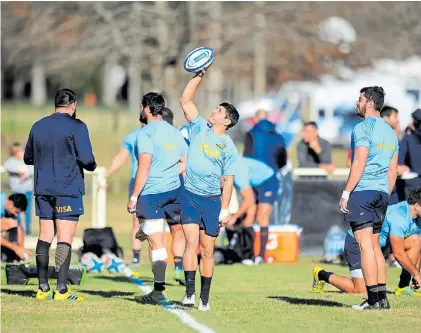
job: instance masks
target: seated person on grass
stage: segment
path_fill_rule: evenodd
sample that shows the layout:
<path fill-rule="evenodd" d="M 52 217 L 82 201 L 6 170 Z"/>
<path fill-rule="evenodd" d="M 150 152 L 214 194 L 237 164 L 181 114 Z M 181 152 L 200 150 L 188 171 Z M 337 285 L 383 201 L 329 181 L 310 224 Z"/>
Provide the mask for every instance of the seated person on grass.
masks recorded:
<path fill-rule="evenodd" d="M 27 200 L 25 194 L 13 194 L 8 197 L 5 193 L 0 193 L 0 197 L 1 233 L 2 233 L 1 240 L 1 258 L 3 262 L 14 262 L 29 259 L 29 253 L 24 249 L 23 244 L 24 237 L 22 228 L 18 226 L 18 222 L 16 218 L 21 212 L 26 210 L 27 206 Z M 3 235 L 4 231 L 8 233 L 7 237 Z"/>
<path fill-rule="evenodd" d="M 421 286 L 420 264 L 421 236 L 421 189 L 417 189 L 410 192 L 408 201 L 404 201 L 388 207 L 380 236 L 380 245 L 384 254 L 388 255 L 388 251 L 391 246 L 393 255 L 402 267 L 399 284 L 395 292 L 395 295 L 421 296 L 421 291 L 417 289 Z M 320 293 L 324 292 L 323 287 L 325 282 L 330 284 L 347 293 L 366 293 L 364 278 L 361 267 L 361 257 L 360 250 L 352 232 L 350 228 L 346 237 L 344 250 L 346 258 L 348 262 L 351 277 L 340 276 L 316 266 L 313 272 L 313 292 Z M 409 287 L 412 276 L 413 286 Z"/>

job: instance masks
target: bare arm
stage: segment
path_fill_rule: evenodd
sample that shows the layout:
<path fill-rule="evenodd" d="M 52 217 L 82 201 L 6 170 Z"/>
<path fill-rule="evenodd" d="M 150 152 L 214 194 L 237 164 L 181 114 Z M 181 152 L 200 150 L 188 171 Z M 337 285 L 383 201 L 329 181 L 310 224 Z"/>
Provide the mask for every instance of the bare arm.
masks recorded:
<path fill-rule="evenodd" d="M 128 150 L 122 147 L 121 148 L 120 150 L 113 159 L 110 166 L 106 171 L 104 175 L 105 179 L 111 176 L 121 168 L 129 156 L 130 154 Z"/>
<path fill-rule="evenodd" d="M 407 271 L 413 276 L 419 275 L 420 274 L 419 270 L 416 266 L 410 259 L 406 253 L 404 246 L 404 238 L 396 236 L 390 235 L 390 239 L 393 255 L 402 267 Z"/>
<path fill-rule="evenodd" d="M 223 210 L 228 209 L 232 194 L 234 178 L 234 176 L 224 176 L 223 178 L 224 180 L 222 194 L 222 203 L 221 207 Z"/>
<path fill-rule="evenodd" d="M 152 162 L 152 155 L 150 154 L 140 154 L 139 156 L 138 163 L 139 161 L 139 166 L 137 170 L 135 179 L 135 183 L 132 195 L 131 196 L 136 198 L 139 196 L 143 189 L 149 176 L 151 164 Z"/>
<path fill-rule="evenodd" d="M 180 99 L 181 106 L 183 110 L 185 116 L 188 121 L 192 121 L 192 120 L 196 119 L 199 114 L 198 110 L 196 106 L 193 101 L 194 96 L 199 85 L 203 78 L 199 76 L 195 76 L 190 80 L 186 86 Z M 202 70 L 203 75 L 207 70 Z"/>
<path fill-rule="evenodd" d="M 389 190 L 389 194 L 392 193 L 394 187 L 396 182 L 398 171 L 398 156 L 399 155 L 395 154 L 392 159 L 391 162 L 388 172 L 388 178 Z"/>
<path fill-rule="evenodd" d="M 345 191 L 350 192 L 352 192 L 360 180 L 365 168 L 368 155 L 369 151 L 369 147 L 357 147 L 355 150 L 354 160 L 351 166 L 350 175 L 349 175 L 347 183 L 345 187 Z"/>
<path fill-rule="evenodd" d="M 248 212 L 251 206 L 255 205 L 255 198 L 254 193 L 251 187 L 249 186 L 241 191 L 240 192 L 240 193 L 242 197 L 242 201 L 239 209 L 234 215 L 235 219 L 237 219 L 241 216 Z"/>

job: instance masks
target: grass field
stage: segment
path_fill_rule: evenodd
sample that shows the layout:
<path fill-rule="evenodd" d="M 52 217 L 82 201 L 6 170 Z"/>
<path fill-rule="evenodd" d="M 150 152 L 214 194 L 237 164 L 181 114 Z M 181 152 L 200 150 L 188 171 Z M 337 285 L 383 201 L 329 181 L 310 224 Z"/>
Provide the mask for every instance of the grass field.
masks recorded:
<path fill-rule="evenodd" d="M 316 262 L 304 257 L 298 265 L 268 265 L 260 267 L 248 267 L 239 265 L 217 267 L 212 287 L 211 302 L 212 312 L 202 313 L 195 310 L 186 310 L 200 322 L 218 332 L 339 332 L 394 332 L 400 330 L 414 332 L 414 327 L 421 327 L 421 312 L 418 299 L 389 297 L 394 310 L 389 312 L 357 313 L 350 311 L 349 305 L 361 302 L 361 297 L 337 293 L 332 290 L 324 295 L 311 294 L 311 272 Z M 2 332 L 108 332 L 154 332 L 158 330 L 172 332 L 187 332 L 192 330 L 183 325 L 179 320 L 161 307 L 142 305 L 133 302 L 133 295 L 139 293 L 138 287 L 123 276 L 105 274 L 89 276 L 83 285 L 74 288 L 86 296 L 88 300 L 80 304 L 38 303 L 33 299 L 36 291 L 35 280 L 31 285 L 19 287 L 5 285 L 4 270 L 1 278 L 2 286 Z M 107 166 L 119 148 L 125 134 L 138 126 L 137 116 L 100 109 L 78 107 L 78 114 L 89 126 L 95 154 L 99 165 Z M 107 223 L 114 229 L 119 243 L 125 250 L 125 258 L 130 260 L 130 218 L 126 211 L 129 162 L 118 175 L 112 178 L 107 204 Z M 15 141 L 25 141 L 33 122 L 50 113 L 52 108 L 35 108 L 2 104 L 2 162 L 8 155 L 7 145 Z M 84 201 L 86 214 L 79 223 L 77 235 L 81 236 L 84 229 L 91 226 L 89 191 Z M 183 287 L 169 285 L 169 299 L 180 302 L 184 291 Z M 151 282 L 152 276 L 146 255 L 147 251 L 143 251 L 143 260 L 146 264 L 140 270 L 142 280 Z M 333 158 L 338 168 L 345 165 L 346 151 L 335 150 Z M 389 289 L 396 287 L 399 271 L 393 268 L 389 275 Z M 295 145 L 290 150 L 290 158 L 295 163 Z M 334 266 L 334 270 L 347 275 L 347 269 Z M 172 285 L 172 268 L 169 268 L 168 281 Z M 6 190 L 7 180 L 6 176 L 2 180 L 2 188 Z M 37 223 L 35 219 L 33 233 L 37 234 Z M 55 263 L 52 254 L 50 264 Z"/>
<path fill-rule="evenodd" d="M 419 332 L 421 325 L 420 299 L 388 295 L 393 309 L 389 311 L 359 313 L 349 309 L 350 305 L 361 301 L 361 296 L 341 294 L 329 287 L 324 295 L 311 294 L 311 272 L 316 262 L 309 259 L 302 259 L 298 265 L 270 265 L 255 267 L 238 265 L 217 267 L 211 291 L 211 311 L 204 313 L 194 309 L 185 310 L 201 323 L 218 332 L 385 332 Z M 87 297 L 86 302 L 78 303 L 37 302 L 34 298 L 36 285 L 17 287 L 2 285 L 2 332 L 93 332 L 194 332 L 185 326 L 172 314 L 157 306 L 139 304 L 133 301 L 133 295 L 140 293 L 137 287 L 123 276 L 104 274 L 89 276 L 84 284 L 74 289 Z M 172 267 L 169 274 L 168 287 L 170 300 L 180 301 L 184 291 L 184 287 L 172 285 Z M 399 269 L 390 269 L 388 279 L 389 291 L 397 285 Z M 143 280 L 149 282 L 152 277 L 149 264 L 139 270 Z M 327 267 L 343 274 L 347 274 L 347 268 L 336 266 Z"/>

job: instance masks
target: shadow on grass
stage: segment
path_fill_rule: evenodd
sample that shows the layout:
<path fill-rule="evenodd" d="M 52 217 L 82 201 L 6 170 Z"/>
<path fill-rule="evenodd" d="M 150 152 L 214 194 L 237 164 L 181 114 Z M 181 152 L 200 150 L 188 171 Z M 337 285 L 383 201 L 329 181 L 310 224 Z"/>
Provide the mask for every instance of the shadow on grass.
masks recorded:
<path fill-rule="evenodd" d="M 94 290 L 79 290 L 80 293 L 83 293 L 95 296 L 100 296 L 104 298 L 109 298 L 126 296 L 130 296 L 136 294 L 132 292 L 108 291 Z"/>
<path fill-rule="evenodd" d="M 292 304 L 297 305 L 306 305 L 315 306 L 334 307 L 345 307 L 345 305 L 341 303 L 332 301 L 316 299 L 312 299 L 298 298 L 283 296 L 270 296 L 267 298 L 271 299 L 275 299 Z"/>
<path fill-rule="evenodd" d="M 30 298 L 35 298 L 36 294 L 36 292 L 31 290 L 21 290 L 3 289 L 2 287 L 1 292 L 3 294 L 4 294 L 16 296 L 20 296 Z"/>
<path fill-rule="evenodd" d="M 166 308 L 168 308 L 180 310 L 190 310 L 194 308 L 193 306 L 185 306 L 179 301 L 169 301 L 168 305 L 162 305 L 154 303 L 144 303 L 140 302 L 133 298 L 128 298 L 126 297 L 122 299 L 136 303 L 140 305 L 157 306 L 162 306 Z"/>
<path fill-rule="evenodd" d="M 346 294 L 346 293 L 342 291 L 337 290 L 335 291 L 326 291 L 323 293 L 328 294 Z M 366 295 L 363 294 L 350 294 L 353 295 L 365 297 L 368 295 L 364 294 Z M 394 292 L 390 291 L 385 292 L 389 295 L 394 295 Z"/>
<path fill-rule="evenodd" d="M 128 277 L 122 276 L 96 276 L 95 278 L 109 281 L 118 282 L 131 282 Z M 139 279 L 144 282 L 153 284 L 154 280 L 150 278 L 144 277 L 140 277 Z M 169 283 L 166 282 L 165 285 L 168 286 L 176 286 L 176 285 Z"/>

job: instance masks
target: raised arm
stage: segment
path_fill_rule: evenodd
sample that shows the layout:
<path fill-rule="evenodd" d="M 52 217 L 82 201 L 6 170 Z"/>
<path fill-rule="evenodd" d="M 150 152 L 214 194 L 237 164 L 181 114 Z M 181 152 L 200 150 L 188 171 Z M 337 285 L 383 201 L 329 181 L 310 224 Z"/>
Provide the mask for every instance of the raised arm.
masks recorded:
<path fill-rule="evenodd" d="M 203 75 L 206 73 L 206 69 L 201 70 L 203 71 L 197 73 L 188 83 L 186 86 L 180 99 L 181 106 L 183 110 L 185 116 L 188 121 L 194 120 L 199 114 L 198 110 L 196 106 L 193 101 L 196 91 L 199 85 L 202 80 Z"/>

